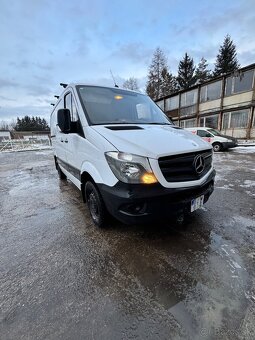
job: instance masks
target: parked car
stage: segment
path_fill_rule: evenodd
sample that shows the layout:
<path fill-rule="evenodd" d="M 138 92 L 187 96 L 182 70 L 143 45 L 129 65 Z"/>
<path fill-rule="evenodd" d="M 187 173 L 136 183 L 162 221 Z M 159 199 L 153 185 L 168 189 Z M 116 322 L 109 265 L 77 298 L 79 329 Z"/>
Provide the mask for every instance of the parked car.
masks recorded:
<path fill-rule="evenodd" d="M 206 141 L 212 145 L 215 152 L 217 152 L 231 148 L 233 148 L 237 146 L 238 145 L 237 140 L 237 139 L 231 136 L 224 135 L 222 134 L 217 130 L 212 128 L 204 127 L 194 127 L 192 128 L 187 128 L 185 129 L 192 132 L 192 133 L 197 135 L 201 137 Z"/>
<path fill-rule="evenodd" d="M 215 173 L 212 162 L 212 147 L 200 138 L 176 126 L 172 122 L 148 96 L 137 92 L 116 88 L 84 85 L 78 84 L 70 84 L 65 89 L 55 106 L 51 115 L 51 137 L 54 150 L 55 165 L 61 179 L 69 179 L 80 189 L 95 224 L 101 227 L 105 225 L 108 213 L 124 223 L 150 222 L 154 219 L 162 218 L 194 211 L 202 206 L 213 192 Z"/>

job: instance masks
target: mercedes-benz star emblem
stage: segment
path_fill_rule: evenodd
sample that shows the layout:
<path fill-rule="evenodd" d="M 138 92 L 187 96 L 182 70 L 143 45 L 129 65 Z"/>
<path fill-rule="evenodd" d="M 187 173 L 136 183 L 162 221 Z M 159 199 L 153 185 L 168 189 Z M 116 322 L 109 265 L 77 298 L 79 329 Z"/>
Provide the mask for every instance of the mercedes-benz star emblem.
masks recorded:
<path fill-rule="evenodd" d="M 200 155 L 197 155 L 194 160 L 194 164 L 195 172 L 196 170 L 197 174 L 201 174 L 203 171 L 205 166 L 205 162 L 204 158 Z"/>

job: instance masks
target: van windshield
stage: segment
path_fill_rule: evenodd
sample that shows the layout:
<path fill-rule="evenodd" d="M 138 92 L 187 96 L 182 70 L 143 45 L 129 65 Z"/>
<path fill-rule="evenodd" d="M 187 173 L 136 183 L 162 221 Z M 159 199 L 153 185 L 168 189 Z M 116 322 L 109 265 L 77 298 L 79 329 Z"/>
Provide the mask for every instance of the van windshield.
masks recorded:
<path fill-rule="evenodd" d="M 161 110 L 148 96 L 134 92 L 119 89 L 94 86 L 77 86 L 78 93 L 85 113 L 91 125 L 116 124 L 148 124 L 173 125 L 171 119 L 166 116 Z"/>
<path fill-rule="evenodd" d="M 212 129 L 208 129 L 209 132 L 216 136 L 222 136 L 222 135 L 218 130 Z"/>

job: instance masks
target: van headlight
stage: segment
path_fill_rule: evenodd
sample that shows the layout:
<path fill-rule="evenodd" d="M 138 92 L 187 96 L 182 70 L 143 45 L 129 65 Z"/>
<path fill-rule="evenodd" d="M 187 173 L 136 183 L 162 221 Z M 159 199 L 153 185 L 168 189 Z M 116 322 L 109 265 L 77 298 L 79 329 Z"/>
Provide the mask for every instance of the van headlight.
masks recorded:
<path fill-rule="evenodd" d="M 127 183 L 135 183 L 152 184 L 157 182 L 157 180 L 151 169 L 148 159 L 145 157 L 135 155 L 122 152 L 117 152 L 109 152 L 105 153 L 106 159 L 112 171 L 117 178 L 121 181 Z"/>

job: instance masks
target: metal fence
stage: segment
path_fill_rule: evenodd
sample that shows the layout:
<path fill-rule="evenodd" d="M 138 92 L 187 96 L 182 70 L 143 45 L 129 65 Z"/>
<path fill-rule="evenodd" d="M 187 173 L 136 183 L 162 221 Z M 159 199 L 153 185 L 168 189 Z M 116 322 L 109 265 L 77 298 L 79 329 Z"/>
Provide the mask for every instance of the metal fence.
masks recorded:
<path fill-rule="evenodd" d="M 35 150 L 50 149 L 51 147 L 51 143 L 49 139 L 41 139 L 33 138 L 31 139 L 15 139 L 5 140 L 0 142 L 0 152 L 7 152 L 26 151 Z"/>

